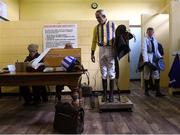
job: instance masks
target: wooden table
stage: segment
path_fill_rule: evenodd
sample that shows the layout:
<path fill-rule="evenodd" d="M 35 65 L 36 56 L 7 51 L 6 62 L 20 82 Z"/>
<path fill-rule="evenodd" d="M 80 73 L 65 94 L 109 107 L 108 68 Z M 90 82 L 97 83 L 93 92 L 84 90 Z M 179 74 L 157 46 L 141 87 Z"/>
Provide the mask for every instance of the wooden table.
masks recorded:
<path fill-rule="evenodd" d="M 72 91 L 72 95 L 73 103 L 77 103 L 79 98 L 82 98 L 79 96 L 78 81 L 83 72 L 79 71 L 80 72 L 53 72 L 49 73 L 37 72 L 22 72 L 6 73 L 0 74 L 0 86 L 14 86 L 33 85 L 65 85 L 69 87 Z M 0 88 L 0 97 L 1 95 L 1 87 Z"/>

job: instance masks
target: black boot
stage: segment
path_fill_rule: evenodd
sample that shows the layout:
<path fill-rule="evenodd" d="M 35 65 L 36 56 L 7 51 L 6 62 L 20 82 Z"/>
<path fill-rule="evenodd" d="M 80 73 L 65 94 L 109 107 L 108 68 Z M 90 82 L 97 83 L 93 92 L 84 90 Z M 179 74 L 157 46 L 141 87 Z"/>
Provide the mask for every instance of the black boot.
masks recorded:
<path fill-rule="evenodd" d="M 155 81 L 155 85 L 156 95 L 158 97 L 166 96 L 160 92 L 160 79 L 156 79 Z"/>
<path fill-rule="evenodd" d="M 103 89 L 103 95 L 102 102 L 107 102 L 107 79 L 102 79 Z"/>
<path fill-rule="evenodd" d="M 149 80 L 144 80 L 145 88 L 145 93 L 143 93 L 147 96 L 151 96 L 149 94 L 148 83 L 149 85 Z"/>
<path fill-rule="evenodd" d="M 27 86 L 21 86 L 19 87 L 20 89 L 20 93 L 23 97 L 25 102 L 24 101 L 24 106 L 31 105 L 32 103 L 32 93 L 30 92 L 30 88 Z"/>
<path fill-rule="evenodd" d="M 32 86 L 33 102 L 34 103 L 32 104 L 37 105 L 41 103 L 41 98 L 40 97 L 41 93 L 41 89 L 40 88 L 42 87 L 38 86 Z"/>
<path fill-rule="evenodd" d="M 113 102 L 114 100 L 113 94 L 114 86 L 114 81 L 116 80 L 113 79 L 111 80 L 110 81 L 110 87 L 109 98 L 109 102 Z"/>
<path fill-rule="evenodd" d="M 153 80 L 154 79 L 150 76 L 149 83 L 149 85 L 148 89 L 154 91 L 155 91 Z"/>
<path fill-rule="evenodd" d="M 48 100 L 48 93 L 45 86 L 41 86 L 41 94 L 42 100 L 43 102 L 47 102 Z"/>

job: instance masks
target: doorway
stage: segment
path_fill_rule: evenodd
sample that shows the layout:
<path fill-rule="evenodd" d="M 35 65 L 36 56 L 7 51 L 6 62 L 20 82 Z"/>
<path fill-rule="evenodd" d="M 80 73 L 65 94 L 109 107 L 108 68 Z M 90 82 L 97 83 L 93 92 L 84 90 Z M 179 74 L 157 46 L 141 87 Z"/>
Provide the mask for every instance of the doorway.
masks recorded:
<path fill-rule="evenodd" d="M 130 27 L 130 32 L 135 35 L 136 39 L 136 40 L 135 42 L 132 38 L 129 42 L 129 44 L 131 51 L 129 56 L 130 58 L 130 80 L 140 80 L 141 76 L 140 72 L 137 72 L 137 67 L 139 59 L 139 56 L 141 52 L 141 27 Z"/>

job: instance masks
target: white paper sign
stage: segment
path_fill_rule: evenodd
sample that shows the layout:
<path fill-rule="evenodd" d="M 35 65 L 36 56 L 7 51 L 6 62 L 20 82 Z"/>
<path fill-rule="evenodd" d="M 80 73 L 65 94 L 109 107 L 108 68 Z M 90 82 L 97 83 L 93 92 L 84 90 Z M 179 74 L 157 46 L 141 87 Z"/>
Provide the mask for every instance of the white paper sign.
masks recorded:
<path fill-rule="evenodd" d="M 72 44 L 73 48 L 77 48 L 77 24 L 48 24 L 50 25 L 45 25 L 43 29 L 43 41 L 44 49 L 51 48 L 64 48 L 65 44 L 70 42 Z"/>

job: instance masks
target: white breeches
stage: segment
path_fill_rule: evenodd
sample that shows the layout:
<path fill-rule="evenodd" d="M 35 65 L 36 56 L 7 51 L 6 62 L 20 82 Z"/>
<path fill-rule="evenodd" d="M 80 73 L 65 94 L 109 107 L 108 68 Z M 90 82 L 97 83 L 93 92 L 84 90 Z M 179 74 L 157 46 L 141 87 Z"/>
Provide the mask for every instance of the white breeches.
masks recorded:
<path fill-rule="evenodd" d="M 102 78 L 103 79 L 107 79 L 109 76 L 109 79 L 115 79 L 115 66 L 114 53 L 113 48 L 110 46 L 106 47 L 99 47 L 99 55 L 100 67 Z"/>
<path fill-rule="evenodd" d="M 151 70 L 148 66 L 145 65 L 144 68 L 144 78 L 145 80 L 149 80 L 150 76 L 151 75 L 153 79 L 160 79 L 160 74 L 158 70 L 152 71 Z"/>

